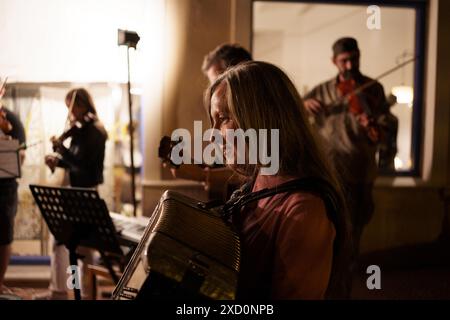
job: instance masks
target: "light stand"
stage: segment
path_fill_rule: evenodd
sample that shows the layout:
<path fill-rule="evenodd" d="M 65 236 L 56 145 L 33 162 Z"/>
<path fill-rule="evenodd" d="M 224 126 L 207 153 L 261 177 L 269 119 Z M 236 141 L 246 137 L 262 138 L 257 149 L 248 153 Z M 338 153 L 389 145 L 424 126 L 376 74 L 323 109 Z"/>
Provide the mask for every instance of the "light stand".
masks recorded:
<path fill-rule="evenodd" d="M 133 209 L 133 216 L 137 217 L 136 216 L 137 205 L 135 192 L 136 188 L 135 183 L 135 177 L 134 154 L 134 131 L 132 111 L 131 81 L 130 80 L 130 60 L 129 56 L 130 48 L 136 49 L 137 43 L 139 42 L 140 38 L 136 32 L 123 30 L 118 29 L 118 46 L 123 46 L 121 45 L 127 46 L 127 56 L 128 78 L 127 86 L 128 92 L 129 129 L 130 143 L 130 150 L 131 172 L 131 189 Z"/>

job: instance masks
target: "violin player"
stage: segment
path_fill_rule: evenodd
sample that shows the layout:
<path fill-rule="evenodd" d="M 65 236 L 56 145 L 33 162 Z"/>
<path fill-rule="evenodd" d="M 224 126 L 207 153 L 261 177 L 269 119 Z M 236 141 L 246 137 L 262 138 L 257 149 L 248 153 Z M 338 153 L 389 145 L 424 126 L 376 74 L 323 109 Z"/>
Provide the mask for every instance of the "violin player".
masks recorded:
<path fill-rule="evenodd" d="M 11 254 L 11 245 L 13 241 L 15 216 L 17 211 L 18 199 L 18 184 L 15 178 L 2 178 L 0 181 L 0 294 L 11 294 L 10 290 L 3 286 L 3 282 L 4 278 Z M 21 145 L 25 143 L 26 138 L 24 128 L 22 123 L 17 115 L 6 108 L 0 103 L 0 140 L 5 139 L 17 139 Z M 0 100 L 6 92 L 6 79 L 0 87 Z M 19 150 L 20 163 L 23 163 L 25 155 L 24 150 Z"/>
<path fill-rule="evenodd" d="M 364 228 L 371 219 L 374 211 L 374 206 L 372 193 L 374 181 L 377 175 L 376 153 L 379 145 L 383 139 L 383 126 L 379 125 L 387 110 L 385 107 L 387 103 L 383 87 L 380 83 L 362 74 L 360 70 L 360 52 L 356 38 L 345 37 L 337 40 L 332 47 L 333 52 L 332 61 L 338 71 L 337 76 L 318 85 L 305 95 L 304 105 L 314 121 L 314 125 L 324 140 L 327 153 L 338 171 L 345 190 L 345 194 L 353 228 L 352 232 L 353 242 L 353 266 L 349 269 L 348 294 L 351 289 L 351 271 L 354 267 L 359 253 L 360 239 Z M 364 89 L 358 92 L 357 88 L 364 85 Z"/>
<path fill-rule="evenodd" d="M 208 194 L 209 200 L 219 200 L 226 201 L 234 190 L 238 188 L 242 183 L 241 178 L 230 169 L 225 166 L 221 167 L 213 168 L 206 167 L 202 168 L 194 164 L 185 164 L 177 168 L 171 166 L 171 172 L 174 178 L 179 178 L 198 181 L 202 182 Z M 205 55 L 202 63 L 201 70 L 204 75 L 208 80 L 210 85 L 224 72 L 229 68 L 241 63 L 252 60 L 252 55 L 243 47 L 237 44 L 226 43 L 219 45 Z M 170 163 L 166 160 L 163 165 L 167 167 Z"/>
<path fill-rule="evenodd" d="M 53 171 L 58 167 L 68 170 L 70 187 L 96 188 L 103 183 L 103 166 L 107 133 L 103 125 L 98 118 L 92 97 L 86 89 L 78 88 L 69 91 L 66 96 L 65 103 L 69 110 L 69 125 L 61 136 L 51 138 L 55 154 L 45 156 L 45 164 Z M 49 291 L 33 296 L 34 300 L 64 300 L 68 298 L 66 280 L 67 282 L 68 253 L 63 245 L 53 241 L 51 261 L 51 278 Z M 87 286 L 91 283 L 87 280 L 87 264 L 93 262 L 93 251 L 81 246 L 78 251 L 84 258 L 80 270 L 82 299 L 92 299 L 91 295 L 92 289 Z M 70 147 L 66 148 L 63 143 L 67 138 L 71 138 Z"/>
<path fill-rule="evenodd" d="M 107 135 L 103 125 L 98 118 L 96 110 L 92 98 L 86 89 L 81 88 L 72 90 L 67 93 L 65 101 L 66 105 L 69 109 L 70 125 L 66 132 L 59 138 L 53 137 L 51 139 L 56 155 L 47 155 L 45 158 L 46 165 L 53 171 L 56 167 L 61 167 L 69 171 L 70 185 L 74 187 L 94 188 L 103 182 L 103 165 Z M 65 147 L 62 140 L 70 137 L 72 138 L 69 149 Z M 70 105 L 73 99 L 73 106 Z"/>

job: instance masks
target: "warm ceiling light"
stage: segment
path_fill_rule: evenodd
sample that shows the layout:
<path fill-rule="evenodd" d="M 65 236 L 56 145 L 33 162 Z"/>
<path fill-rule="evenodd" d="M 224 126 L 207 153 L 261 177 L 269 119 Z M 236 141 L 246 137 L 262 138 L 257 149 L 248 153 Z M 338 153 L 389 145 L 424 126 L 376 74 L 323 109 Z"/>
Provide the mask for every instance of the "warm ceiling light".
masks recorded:
<path fill-rule="evenodd" d="M 408 86 L 397 86 L 392 88 L 392 94 L 396 96 L 397 99 L 397 103 L 402 104 L 412 104 L 413 100 L 413 88 Z"/>

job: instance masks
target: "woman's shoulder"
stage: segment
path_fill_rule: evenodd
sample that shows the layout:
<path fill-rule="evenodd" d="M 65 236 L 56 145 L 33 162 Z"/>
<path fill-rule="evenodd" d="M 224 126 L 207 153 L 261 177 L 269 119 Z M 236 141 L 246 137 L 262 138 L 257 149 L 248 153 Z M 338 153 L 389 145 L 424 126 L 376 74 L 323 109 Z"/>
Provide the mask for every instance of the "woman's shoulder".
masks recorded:
<path fill-rule="evenodd" d="M 309 235 L 308 237 L 312 239 L 321 239 L 323 240 L 333 238 L 335 234 L 335 226 L 328 216 L 325 203 L 320 196 L 306 192 L 294 192 L 288 195 L 279 211 L 280 227 L 284 230 L 295 231 L 296 234 L 300 234 L 303 236 Z"/>
<path fill-rule="evenodd" d="M 305 219 L 305 215 L 310 219 L 328 219 L 325 203 L 321 196 L 317 194 L 302 190 L 288 192 L 286 193 L 281 193 L 267 199 L 260 200 L 260 206 L 277 212 L 281 219 L 289 219 L 293 218 L 300 219 Z M 278 176 L 258 176 L 254 185 L 253 191 L 258 191 L 267 188 L 273 188 L 299 178 L 288 176 L 284 177 Z"/>
<path fill-rule="evenodd" d="M 294 215 L 296 216 L 300 215 L 313 214 L 317 216 L 326 216 L 326 209 L 325 204 L 321 197 L 317 195 L 308 192 L 299 191 L 293 192 L 286 196 L 283 202 L 281 212 L 284 216 L 289 217 Z"/>

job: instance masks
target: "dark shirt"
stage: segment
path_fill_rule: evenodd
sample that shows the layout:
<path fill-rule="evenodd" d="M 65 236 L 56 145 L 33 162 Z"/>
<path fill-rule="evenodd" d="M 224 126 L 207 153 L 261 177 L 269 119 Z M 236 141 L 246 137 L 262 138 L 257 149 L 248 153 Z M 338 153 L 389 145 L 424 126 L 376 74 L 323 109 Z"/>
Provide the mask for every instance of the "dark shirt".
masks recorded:
<path fill-rule="evenodd" d="M 103 166 L 105 151 L 105 145 L 107 138 L 107 133 L 103 126 L 99 121 L 88 123 L 81 128 L 73 133 L 69 149 L 62 147 L 58 152 L 61 156 L 58 166 L 68 169 L 70 178 L 70 185 L 73 187 L 78 187 L 91 188 L 103 183 Z"/>
<path fill-rule="evenodd" d="M 26 143 L 26 137 L 24 128 L 22 123 L 17 115 L 6 108 L 1 107 L 0 110 L 5 112 L 7 120 L 11 123 L 12 127 L 11 131 L 4 134 L 18 140 L 20 145 Z M 12 178 L 5 179 L 0 179 L 0 187 L 17 187 L 16 179 Z"/>

